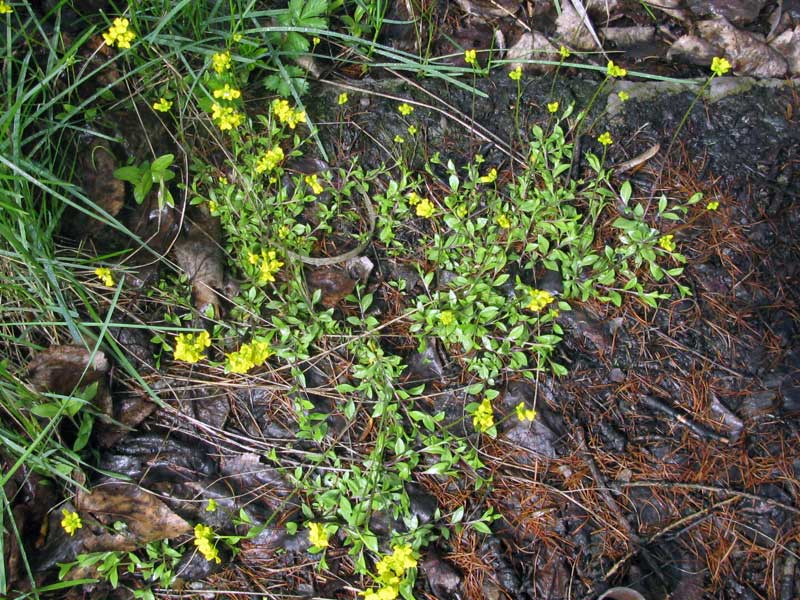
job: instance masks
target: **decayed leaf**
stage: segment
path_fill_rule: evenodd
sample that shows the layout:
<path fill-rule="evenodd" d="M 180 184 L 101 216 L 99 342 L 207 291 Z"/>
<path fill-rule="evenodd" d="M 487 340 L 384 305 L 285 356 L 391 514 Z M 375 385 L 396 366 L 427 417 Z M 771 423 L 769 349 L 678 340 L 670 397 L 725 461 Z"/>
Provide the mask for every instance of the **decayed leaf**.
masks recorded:
<path fill-rule="evenodd" d="M 507 59 L 514 62 L 509 65 L 512 70 L 518 67 L 530 72 L 545 73 L 553 71 L 557 66 L 550 64 L 535 64 L 521 61 L 537 60 L 552 61 L 558 61 L 560 51 L 544 35 L 536 31 L 525 33 L 518 40 L 507 52 Z"/>
<path fill-rule="evenodd" d="M 221 235 L 219 221 L 210 215 L 206 206 L 201 204 L 192 214 L 193 222 L 188 234 L 181 237 L 175 245 L 174 250 L 177 262 L 191 280 L 195 306 L 201 314 L 206 314 L 208 307 L 212 307 L 214 316 L 220 316 L 220 303 L 218 291 L 224 287 L 223 256 L 219 242 Z"/>
<path fill-rule="evenodd" d="M 784 56 L 793 75 L 800 75 L 800 24 L 793 29 L 790 29 L 782 33 L 771 42 L 770 47 L 774 49 Z"/>
<path fill-rule="evenodd" d="M 88 142 L 84 141 L 82 151 L 78 153 L 78 163 L 77 173 L 80 179 L 82 188 L 88 197 L 98 206 L 112 216 L 116 216 L 123 206 L 125 199 L 125 190 L 124 183 L 113 176 L 114 171 L 118 166 L 118 162 L 106 141 L 95 138 L 91 138 Z"/>
<path fill-rule="evenodd" d="M 51 392 L 64 395 L 72 393 L 78 385 L 88 385 L 103 378 L 109 368 L 109 363 L 104 353 L 98 350 L 92 357 L 92 353 L 83 346 L 73 345 L 52 346 L 42 351 L 33 358 L 28 365 L 28 371 L 31 383 L 36 390 L 42 392 Z"/>
<path fill-rule="evenodd" d="M 569 47 L 579 50 L 590 50 L 600 48 L 600 43 L 594 32 L 587 27 L 587 23 L 591 27 L 588 17 L 584 19 L 570 2 L 564 2 L 562 5 L 562 12 L 556 20 L 556 35 L 559 40 Z"/>
<path fill-rule="evenodd" d="M 320 289 L 322 294 L 321 299 L 322 304 L 327 307 L 333 307 L 353 291 L 356 282 L 342 269 L 333 267 L 324 267 L 311 270 L 307 273 L 306 280 L 309 290 L 313 292 Z"/>
<path fill-rule="evenodd" d="M 703 39 L 693 35 L 684 35 L 674 42 L 666 54 L 669 60 L 679 61 L 697 65 L 709 65 L 714 57 L 722 55 L 722 51 L 713 44 Z"/>
<path fill-rule="evenodd" d="M 697 29 L 700 35 L 709 42 L 717 46 L 725 49 L 726 56 L 730 61 L 738 74 L 751 75 L 756 77 L 779 78 L 784 76 L 788 67 L 787 62 L 782 55 L 753 34 L 738 29 L 723 17 L 712 20 L 702 21 L 697 24 Z"/>
<path fill-rule="evenodd" d="M 98 550 L 108 544 L 121 544 L 126 545 L 132 541 L 136 546 L 152 541 L 179 536 L 192 530 L 190 525 L 170 509 L 158 498 L 133 484 L 118 482 L 109 482 L 96 487 L 90 492 L 79 492 L 74 503 L 80 512 L 90 513 L 99 521 L 108 526 L 120 520 L 126 524 L 131 535 L 127 536 L 100 536 L 91 542 L 87 541 L 87 546 L 92 545 L 93 549 Z"/>

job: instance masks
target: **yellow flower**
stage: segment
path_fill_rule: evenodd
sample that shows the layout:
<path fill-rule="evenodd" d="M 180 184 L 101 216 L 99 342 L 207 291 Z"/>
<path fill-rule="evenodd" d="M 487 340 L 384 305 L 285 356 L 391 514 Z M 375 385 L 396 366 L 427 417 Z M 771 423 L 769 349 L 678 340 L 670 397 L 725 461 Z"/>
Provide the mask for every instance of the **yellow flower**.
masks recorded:
<path fill-rule="evenodd" d="M 214 512 L 218 507 L 218 505 L 215 499 L 212 498 L 208 500 L 205 510 L 208 512 Z"/>
<path fill-rule="evenodd" d="M 668 252 L 672 252 L 676 249 L 676 245 L 674 241 L 674 234 L 668 234 L 660 237 L 658 241 L 658 245 L 662 248 Z"/>
<path fill-rule="evenodd" d="M 116 44 L 118 48 L 122 49 L 131 48 L 131 43 L 137 35 L 129 29 L 130 23 L 127 18 L 117 17 L 113 22 L 108 31 L 103 33 L 102 36 L 106 44 L 113 47 Z"/>
<path fill-rule="evenodd" d="M 214 200 L 209 200 L 208 203 L 209 212 L 213 215 L 216 215 L 219 207 L 218 208 L 218 203 Z"/>
<path fill-rule="evenodd" d="M 343 105 L 347 103 L 348 101 L 348 94 L 345 92 L 343 92 L 339 94 L 337 101 L 338 105 Z"/>
<path fill-rule="evenodd" d="M 257 339 L 248 344 L 243 344 L 238 351 L 226 354 L 226 371 L 232 373 L 244 374 L 254 367 L 264 364 L 269 357 L 273 355 L 271 347 L 267 341 Z"/>
<path fill-rule="evenodd" d="M 477 62 L 476 50 L 470 49 L 465 51 L 464 55 L 464 59 L 466 63 L 474 66 L 478 63 Z"/>
<path fill-rule="evenodd" d="M 329 536 L 323 524 L 312 522 L 306 524 L 309 531 L 309 539 L 312 545 L 313 546 L 321 549 L 329 546 L 329 542 L 328 540 Z"/>
<path fill-rule="evenodd" d="M 719 206 L 719 202 L 717 201 L 711 201 L 707 203 L 706 208 L 707 210 L 711 211 L 715 211 L 717 210 Z"/>
<path fill-rule="evenodd" d="M 512 226 L 506 214 L 499 214 L 495 219 L 497 223 L 500 227 L 504 229 L 508 229 Z"/>
<path fill-rule="evenodd" d="M 496 168 L 492 168 L 486 175 L 479 177 L 478 182 L 484 184 L 489 184 L 495 182 L 497 178 L 497 172 Z"/>
<path fill-rule="evenodd" d="M 535 419 L 537 412 L 533 409 L 528 409 L 524 402 L 520 402 L 516 407 L 516 412 L 517 418 L 521 421 L 532 421 Z"/>
<path fill-rule="evenodd" d="M 712 73 L 717 76 L 721 76 L 729 72 L 731 68 L 731 64 L 726 58 L 722 57 L 714 57 L 712 60 L 711 69 Z"/>
<path fill-rule="evenodd" d="M 63 518 L 60 523 L 65 532 L 71 536 L 73 536 L 77 530 L 83 527 L 82 521 L 78 513 L 69 511 L 66 509 L 62 509 Z"/>
<path fill-rule="evenodd" d="M 487 398 L 485 398 L 477 407 L 473 415 L 473 424 L 476 429 L 481 432 L 486 432 L 494 426 L 494 416 L 491 401 Z"/>
<path fill-rule="evenodd" d="M 616 65 L 615 65 L 613 61 L 609 61 L 607 67 L 607 76 L 610 77 L 621 78 L 627 76 L 627 70 Z"/>
<path fill-rule="evenodd" d="M 418 131 L 416 126 L 414 125 L 410 125 L 408 128 L 408 133 L 411 135 L 415 135 L 417 132 Z"/>
<path fill-rule="evenodd" d="M 110 287 L 115 287 L 115 282 L 111 270 L 104 267 L 100 267 L 94 270 L 94 274 L 102 281 L 105 286 Z"/>
<path fill-rule="evenodd" d="M 416 215 L 422 217 L 429 218 L 433 215 L 435 210 L 434 206 L 428 198 L 422 198 L 416 206 Z"/>
<path fill-rule="evenodd" d="M 209 562 L 213 560 L 217 563 L 221 562 L 218 550 L 212 541 L 214 537 L 214 533 L 211 528 L 202 524 L 195 525 L 194 532 L 195 536 L 194 543 L 197 547 L 199 551 Z"/>
<path fill-rule="evenodd" d="M 520 66 L 517 66 L 515 69 L 511 70 L 508 74 L 509 78 L 515 81 L 519 81 L 521 78 L 522 74 L 522 70 Z"/>
<path fill-rule="evenodd" d="M 276 252 L 272 250 L 268 251 L 262 250 L 260 254 L 249 253 L 248 258 L 248 262 L 257 267 L 257 285 L 264 285 L 269 282 L 275 282 L 274 274 L 285 264 L 278 260 Z"/>
<path fill-rule="evenodd" d="M 376 591 L 372 588 L 360 593 L 364 596 L 364 600 L 395 600 L 399 594 L 399 587 L 395 585 L 390 585 L 388 586 L 383 586 Z"/>
<path fill-rule="evenodd" d="M 278 120 L 280 122 L 287 125 L 292 130 L 300 123 L 305 123 L 307 119 L 305 111 L 291 108 L 287 100 L 285 99 L 275 99 L 272 104 L 272 111 Z"/>
<path fill-rule="evenodd" d="M 408 197 L 408 201 L 409 205 L 413 206 L 419 203 L 422 199 L 416 192 L 413 191 L 409 193 Z"/>
<path fill-rule="evenodd" d="M 231 130 L 236 128 L 244 122 L 244 115 L 233 108 L 229 106 L 222 106 L 217 103 L 213 103 L 212 108 L 212 119 L 222 131 Z"/>
<path fill-rule="evenodd" d="M 558 111 L 559 107 L 559 102 L 557 101 L 553 101 L 555 102 L 548 103 L 547 106 L 548 111 L 552 114 L 556 113 Z"/>
<path fill-rule="evenodd" d="M 305 175 L 304 179 L 305 183 L 309 186 L 314 194 L 317 195 L 321 194 L 324 190 L 323 185 L 319 182 L 317 174 Z"/>
<path fill-rule="evenodd" d="M 532 288 L 529 291 L 531 299 L 527 307 L 531 311 L 539 312 L 540 311 L 555 300 L 552 294 L 546 291 Z"/>
<path fill-rule="evenodd" d="M 564 60 L 569 57 L 571 53 L 570 52 L 565 46 L 561 45 L 559 49 L 559 53 L 562 60 Z"/>
<path fill-rule="evenodd" d="M 405 138 L 398 134 L 396 134 L 393 140 L 395 143 L 402 144 L 405 142 Z"/>
<path fill-rule="evenodd" d="M 162 97 L 158 101 L 153 103 L 152 108 L 160 112 L 167 112 L 172 108 L 173 102 Z"/>
<path fill-rule="evenodd" d="M 411 114 L 414 110 L 414 107 L 404 102 L 398 106 L 398 110 L 403 116 L 407 116 Z"/>
<path fill-rule="evenodd" d="M 211 345 L 211 339 L 208 331 L 202 331 L 198 333 L 184 333 L 177 335 L 176 340 L 174 354 L 174 358 L 191 364 L 197 363 L 204 358 L 203 351 Z"/>
<path fill-rule="evenodd" d="M 629 95 L 626 91 L 622 90 L 617 93 L 619 99 L 623 102 L 628 101 L 630 97 Z"/>
<path fill-rule="evenodd" d="M 417 567 L 417 560 L 413 555 L 413 550 L 409 544 L 393 546 L 393 552 L 391 556 L 391 562 L 393 570 L 399 575 L 403 573 L 405 570 Z"/>
<path fill-rule="evenodd" d="M 447 326 L 453 323 L 455 319 L 453 311 L 446 310 L 441 312 L 439 316 L 439 320 L 442 325 Z"/>
<path fill-rule="evenodd" d="M 603 146 L 607 146 L 612 145 L 613 141 L 609 132 L 607 131 L 606 131 L 597 138 L 598 142 L 600 142 Z"/>
<path fill-rule="evenodd" d="M 312 39 L 313 46 L 315 47 L 321 42 L 320 38 L 315 36 Z"/>
<path fill-rule="evenodd" d="M 272 149 L 268 150 L 259 160 L 256 165 L 255 170 L 259 174 L 273 170 L 284 158 L 284 153 L 281 147 L 276 144 Z"/>
<path fill-rule="evenodd" d="M 13 9 L 6 1 L 2 0 L 0 0 L 0 14 L 9 14 L 13 13 Z"/>
<path fill-rule="evenodd" d="M 234 100 L 240 98 L 241 94 L 240 90 L 233 88 L 228 84 L 226 83 L 223 88 L 218 89 L 213 91 L 213 98 L 221 98 L 224 100 Z"/>
<path fill-rule="evenodd" d="M 226 52 L 217 53 L 212 56 L 212 66 L 215 72 L 219 74 L 223 73 L 230 68 L 232 63 L 230 51 L 224 51 Z"/>

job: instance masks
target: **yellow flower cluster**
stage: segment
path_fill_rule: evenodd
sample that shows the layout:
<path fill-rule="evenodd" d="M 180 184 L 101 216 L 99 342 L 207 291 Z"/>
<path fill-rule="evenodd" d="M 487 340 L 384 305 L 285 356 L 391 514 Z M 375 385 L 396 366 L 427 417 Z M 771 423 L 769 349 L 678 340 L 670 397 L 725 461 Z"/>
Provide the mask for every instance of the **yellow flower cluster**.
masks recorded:
<path fill-rule="evenodd" d="M 440 313 L 439 318 L 440 323 L 445 326 L 451 325 L 455 320 L 454 313 L 449 310 L 445 310 Z"/>
<path fill-rule="evenodd" d="M 617 93 L 620 100 L 620 101 L 625 102 L 625 101 L 629 100 L 630 96 L 626 91 L 622 90 Z"/>
<path fill-rule="evenodd" d="M 306 524 L 309 531 L 309 540 L 313 546 L 319 549 L 325 548 L 329 546 L 329 536 L 323 524 L 314 522 L 310 522 Z"/>
<path fill-rule="evenodd" d="M 218 550 L 213 542 L 214 534 L 213 530 L 208 526 L 201 524 L 197 524 L 194 529 L 194 536 L 195 534 L 194 544 L 198 549 L 199 551 L 209 562 L 213 560 L 217 563 L 221 562 Z"/>
<path fill-rule="evenodd" d="M 171 108 L 173 106 L 173 102 L 162 97 L 157 101 L 152 104 L 153 109 L 160 112 L 168 112 Z"/>
<path fill-rule="evenodd" d="M 257 270 L 257 285 L 264 285 L 269 282 L 275 282 L 274 274 L 282 267 L 284 263 L 278 260 L 276 251 L 272 250 L 261 250 L 260 254 L 249 253 L 248 258 L 248 262 L 252 265 L 256 266 Z"/>
<path fill-rule="evenodd" d="M 305 111 L 292 109 L 286 99 L 275 99 L 272 104 L 272 112 L 277 117 L 278 121 L 286 125 L 293 130 L 300 123 L 306 123 L 306 115 Z"/>
<path fill-rule="evenodd" d="M 509 78 L 515 81 L 520 81 L 522 74 L 522 70 L 520 66 L 517 66 L 515 69 L 511 70 L 508 74 Z"/>
<path fill-rule="evenodd" d="M 226 83 L 222 88 L 214 90 L 213 93 L 213 98 L 220 98 L 224 100 L 233 100 L 237 99 L 241 97 L 241 91 L 232 87 Z"/>
<path fill-rule="evenodd" d="M 414 125 L 410 125 L 408 128 L 408 133 L 411 135 L 415 135 L 417 132 L 418 131 L 416 126 Z"/>
<path fill-rule="evenodd" d="M 0 14 L 9 14 L 13 13 L 13 9 L 6 1 L 2 0 L 0 0 Z"/>
<path fill-rule="evenodd" d="M 427 197 L 425 198 L 420 197 L 416 192 L 411 192 L 409 195 L 409 204 L 416 207 L 416 215 L 422 217 L 429 218 L 433 215 L 435 210 L 433 204 Z"/>
<path fill-rule="evenodd" d="M 719 207 L 719 201 L 711 201 L 707 203 L 706 208 L 707 210 L 712 211 L 716 211 Z"/>
<path fill-rule="evenodd" d="M 489 184 L 495 182 L 497 178 L 497 168 L 492 168 L 486 175 L 479 177 L 478 182 L 484 184 Z"/>
<path fill-rule="evenodd" d="M 243 123 L 244 119 L 244 115 L 231 106 L 223 106 L 217 103 L 213 103 L 212 108 L 212 119 L 222 131 L 233 130 Z"/>
<path fill-rule="evenodd" d="M 668 252 L 672 252 L 676 249 L 676 245 L 674 241 L 674 234 L 667 234 L 660 237 L 658 241 L 658 245 L 662 248 Z"/>
<path fill-rule="evenodd" d="M 266 340 L 256 339 L 248 344 L 243 344 L 238 351 L 226 354 L 226 363 L 225 367 L 227 372 L 243 374 L 255 367 L 264 364 L 268 358 L 274 354 L 270 345 Z"/>
<path fill-rule="evenodd" d="M 527 308 L 532 311 L 538 312 L 554 301 L 553 295 L 546 291 L 532 288 L 529 291 L 531 298 Z"/>
<path fill-rule="evenodd" d="M 100 267 L 94 270 L 94 274 L 102 281 L 105 286 L 110 287 L 114 287 L 115 283 L 111 270 L 104 267 Z"/>
<path fill-rule="evenodd" d="M 83 527 L 82 521 L 78 513 L 70 511 L 66 509 L 62 509 L 63 518 L 60 523 L 65 532 L 71 536 L 73 536 L 77 530 Z"/>
<path fill-rule="evenodd" d="M 627 76 L 627 70 L 617 65 L 615 65 L 613 61 L 609 61 L 607 67 L 607 76 L 610 77 L 621 78 Z"/>
<path fill-rule="evenodd" d="M 571 53 L 570 52 L 565 46 L 561 45 L 559 49 L 559 53 L 562 60 L 564 60 L 569 57 Z"/>
<path fill-rule="evenodd" d="M 414 111 L 414 107 L 404 102 L 398 106 L 398 111 L 404 116 L 408 116 Z"/>
<path fill-rule="evenodd" d="M 731 64 L 726 58 L 722 57 L 714 57 L 712 60 L 711 69 L 712 73 L 717 76 L 721 76 L 729 72 L 731 68 Z"/>
<path fill-rule="evenodd" d="M 477 59 L 476 50 L 470 49 L 465 51 L 464 56 L 465 63 L 475 66 L 477 63 Z"/>
<path fill-rule="evenodd" d="M 612 144 L 613 142 L 612 138 L 609 132 L 607 131 L 606 131 L 597 138 L 598 142 L 604 146 L 608 146 Z"/>
<path fill-rule="evenodd" d="M 481 432 L 486 432 L 494 426 L 494 415 L 491 402 L 488 398 L 485 398 L 477 407 L 473 415 L 473 424 L 476 429 Z"/>
<path fill-rule="evenodd" d="M 231 68 L 232 61 L 231 59 L 231 55 L 229 51 L 226 51 L 221 53 L 217 53 L 212 56 L 212 67 L 216 73 L 221 74 Z"/>
<path fill-rule="evenodd" d="M 537 412 L 533 409 L 528 409 L 524 402 L 520 402 L 516 407 L 516 412 L 517 418 L 521 421 L 532 421 L 535 419 Z"/>
<path fill-rule="evenodd" d="M 314 194 L 317 195 L 321 194 L 323 192 L 324 188 L 320 182 L 319 182 L 317 174 L 305 175 L 304 179 L 305 183 L 309 186 Z"/>
<path fill-rule="evenodd" d="M 106 44 L 113 47 L 116 44 L 118 48 L 123 49 L 131 48 L 131 42 L 136 38 L 136 34 L 130 30 L 130 23 L 128 19 L 119 17 L 114 19 L 112 24 L 108 31 L 103 33 L 102 36 Z"/>
<path fill-rule="evenodd" d="M 185 333 L 179 334 L 176 338 L 174 353 L 174 358 L 191 364 L 197 363 L 204 358 L 203 351 L 211 345 L 211 339 L 208 331 L 202 331 L 198 333 Z"/>
<path fill-rule="evenodd" d="M 392 554 L 383 557 L 376 565 L 377 576 L 374 580 L 380 585 L 377 589 L 371 588 L 361 593 L 365 600 L 394 600 L 398 597 L 400 584 L 406 570 L 417 567 L 417 561 L 409 544 L 393 546 Z"/>
<path fill-rule="evenodd" d="M 281 147 L 276 144 L 272 149 L 268 150 L 259 160 L 256 165 L 255 170 L 259 174 L 273 170 L 285 157 L 284 153 Z"/>
<path fill-rule="evenodd" d="M 494 219 L 500 227 L 504 229 L 508 229 L 511 227 L 511 223 L 509 219 L 506 214 L 500 214 Z"/>

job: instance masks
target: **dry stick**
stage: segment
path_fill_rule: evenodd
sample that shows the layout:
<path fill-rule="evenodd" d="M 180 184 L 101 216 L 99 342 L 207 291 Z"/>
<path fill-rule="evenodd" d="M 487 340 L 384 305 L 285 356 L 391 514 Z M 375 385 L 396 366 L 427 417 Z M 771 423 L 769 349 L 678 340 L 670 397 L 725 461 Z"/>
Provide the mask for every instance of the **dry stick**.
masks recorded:
<path fill-rule="evenodd" d="M 702 439 L 712 439 L 726 444 L 730 444 L 730 439 L 700 424 L 695 422 L 677 410 L 655 398 L 648 395 L 642 395 L 641 399 L 644 404 L 650 408 L 663 412 L 676 420 L 685 426 L 693 433 Z"/>
<path fill-rule="evenodd" d="M 739 372 L 727 367 L 704 355 L 684 345 L 656 328 L 651 328 L 652 331 L 662 338 L 670 342 L 675 348 L 688 353 L 712 365 L 717 368 L 737 377 L 746 377 L 743 373 Z"/>
<path fill-rule="evenodd" d="M 627 534 L 630 542 L 634 546 L 634 550 L 630 552 L 631 556 L 640 553 L 656 576 L 666 585 L 666 580 L 657 563 L 646 548 L 641 539 L 625 517 L 616 501 L 611 495 L 607 481 L 598 468 L 589 450 L 582 425 L 576 425 L 574 429 L 580 451 L 589 468 L 597 489 L 607 506 L 616 517 L 618 521 Z"/>
<path fill-rule="evenodd" d="M 648 538 L 646 544 L 650 544 L 669 532 L 682 526 L 687 523 L 700 517 L 704 517 L 713 510 L 722 506 L 737 501 L 736 496 L 716 503 L 706 508 L 686 516 L 668 525 Z M 603 576 L 602 581 L 607 581 L 629 560 L 635 555 L 636 550 L 632 550 L 616 562 Z"/>
<path fill-rule="evenodd" d="M 737 496 L 770 504 L 797 515 L 800 515 L 800 509 L 771 498 L 738 490 L 734 490 L 710 485 L 690 483 L 686 483 L 678 481 L 653 481 L 643 480 L 641 481 L 634 481 L 617 484 L 620 487 L 653 487 L 676 488 L 683 488 L 693 490 L 725 494 L 731 496 Z"/>

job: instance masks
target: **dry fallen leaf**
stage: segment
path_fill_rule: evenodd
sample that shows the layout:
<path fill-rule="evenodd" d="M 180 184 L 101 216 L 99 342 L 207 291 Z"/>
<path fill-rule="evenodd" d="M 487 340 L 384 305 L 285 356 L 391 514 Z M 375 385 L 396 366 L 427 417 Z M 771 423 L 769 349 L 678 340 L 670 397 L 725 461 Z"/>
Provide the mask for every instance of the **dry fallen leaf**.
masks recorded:
<path fill-rule="evenodd" d="M 124 521 L 131 535 L 101 536 L 91 544 L 99 545 L 134 542 L 137 546 L 152 541 L 179 536 L 192 530 L 190 525 L 153 494 L 148 493 L 136 485 L 122 482 L 109 482 L 97 486 L 90 492 L 81 491 L 76 495 L 75 504 L 80 513 L 90 513 L 103 524 L 109 526 L 118 521 Z"/>

